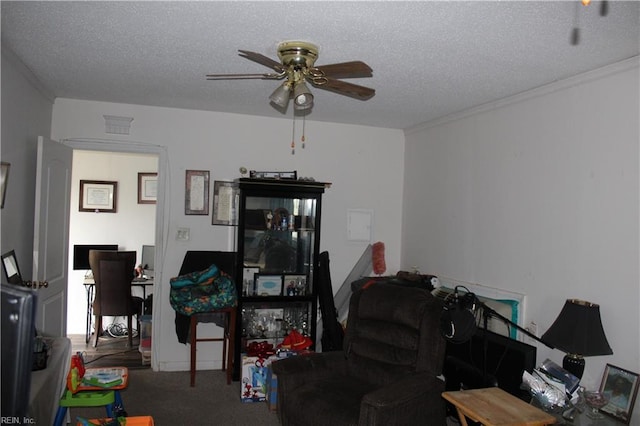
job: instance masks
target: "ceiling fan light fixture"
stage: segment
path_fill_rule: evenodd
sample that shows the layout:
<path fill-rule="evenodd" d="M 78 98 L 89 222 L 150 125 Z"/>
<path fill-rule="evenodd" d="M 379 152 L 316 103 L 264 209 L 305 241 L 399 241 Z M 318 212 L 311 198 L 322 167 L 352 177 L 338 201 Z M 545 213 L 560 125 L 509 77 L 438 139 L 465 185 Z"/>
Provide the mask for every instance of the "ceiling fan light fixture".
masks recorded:
<path fill-rule="evenodd" d="M 341 79 L 372 77 L 372 69 L 365 63 L 358 60 L 324 65 L 316 67 L 315 62 L 318 56 L 318 47 L 311 43 L 303 41 L 284 41 L 278 45 L 277 53 L 280 61 L 276 61 L 260 53 L 244 50 L 239 50 L 240 56 L 269 68 L 274 72 L 259 74 L 206 74 L 207 80 L 231 80 L 242 79 L 285 80 L 269 97 L 271 105 L 285 114 L 290 98 L 294 99 L 294 108 L 298 111 L 309 111 L 313 108 L 314 96 L 305 84 L 305 80 L 315 87 L 360 100 L 367 100 L 376 94 L 374 89 L 343 81 Z"/>
<path fill-rule="evenodd" d="M 270 101 L 282 108 L 286 107 L 289 101 L 291 88 L 288 80 L 278 87 L 269 97 Z"/>
<path fill-rule="evenodd" d="M 313 104 L 313 95 L 303 81 L 297 83 L 294 89 L 294 108 L 297 110 L 305 110 L 311 108 Z"/>

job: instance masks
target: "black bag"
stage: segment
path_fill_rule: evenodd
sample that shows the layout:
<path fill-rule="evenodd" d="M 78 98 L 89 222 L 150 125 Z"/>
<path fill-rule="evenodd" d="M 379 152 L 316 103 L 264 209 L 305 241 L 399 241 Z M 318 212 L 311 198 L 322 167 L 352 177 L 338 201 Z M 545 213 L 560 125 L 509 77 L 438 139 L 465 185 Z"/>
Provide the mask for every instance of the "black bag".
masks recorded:
<path fill-rule="evenodd" d="M 334 302 L 329 265 L 329 253 L 325 251 L 319 254 L 318 293 L 320 309 L 322 317 L 323 331 L 321 340 L 323 352 L 341 350 L 343 347 L 344 331 L 338 320 L 338 314 Z"/>

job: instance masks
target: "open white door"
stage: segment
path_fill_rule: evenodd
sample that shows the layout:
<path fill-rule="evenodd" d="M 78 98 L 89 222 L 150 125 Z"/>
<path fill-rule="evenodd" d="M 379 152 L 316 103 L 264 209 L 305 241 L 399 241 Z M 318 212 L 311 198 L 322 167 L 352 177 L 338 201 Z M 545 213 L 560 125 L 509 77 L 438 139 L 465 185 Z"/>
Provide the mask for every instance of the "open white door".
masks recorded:
<path fill-rule="evenodd" d="M 36 316 L 36 326 L 39 331 L 52 336 L 66 336 L 66 323 L 67 317 L 66 308 L 67 294 L 69 219 L 73 149 L 43 137 L 38 137 L 37 168 L 36 175 L 33 256 L 33 280 L 41 282 L 48 281 L 48 287 L 39 287 L 38 292 L 38 300 Z"/>

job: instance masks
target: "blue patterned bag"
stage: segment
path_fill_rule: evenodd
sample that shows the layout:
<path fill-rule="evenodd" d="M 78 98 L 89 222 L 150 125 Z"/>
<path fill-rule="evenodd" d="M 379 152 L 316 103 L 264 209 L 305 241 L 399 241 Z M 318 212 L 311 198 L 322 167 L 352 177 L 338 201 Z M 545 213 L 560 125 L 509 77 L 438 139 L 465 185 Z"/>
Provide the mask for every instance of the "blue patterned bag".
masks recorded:
<path fill-rule="evenodd" d="M 212 265 L 204 271 L 199 271 L 172 278 L 170 280 L 171 287 L 170 294 L 170 304 L 176 312 L 189 316 L 195 313 L 204 313 L 213 311 L 222 308 L 236 306 L 237 302 L 237 293 L 235 285 L 231 277 L 218 269 L 216 265 Z"/>

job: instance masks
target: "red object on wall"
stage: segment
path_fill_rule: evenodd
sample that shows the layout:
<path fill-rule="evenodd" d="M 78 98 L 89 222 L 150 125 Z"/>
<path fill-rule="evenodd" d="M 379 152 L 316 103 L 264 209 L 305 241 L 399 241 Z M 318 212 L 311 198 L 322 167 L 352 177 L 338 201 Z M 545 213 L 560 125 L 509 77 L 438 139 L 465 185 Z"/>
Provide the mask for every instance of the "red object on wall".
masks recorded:
<path fill-rule="evenodd" d="M 386 271 L 385 252 L 385 246 L 383 242 L 375 242 L 372 247 L 372 254 L 373 272 L 378 275 L 382 274 Z"/>

